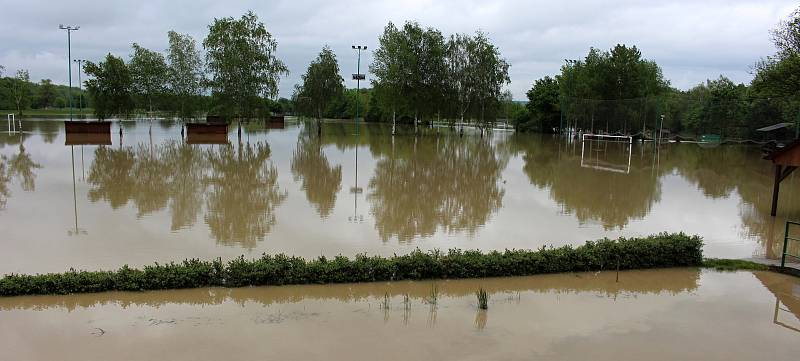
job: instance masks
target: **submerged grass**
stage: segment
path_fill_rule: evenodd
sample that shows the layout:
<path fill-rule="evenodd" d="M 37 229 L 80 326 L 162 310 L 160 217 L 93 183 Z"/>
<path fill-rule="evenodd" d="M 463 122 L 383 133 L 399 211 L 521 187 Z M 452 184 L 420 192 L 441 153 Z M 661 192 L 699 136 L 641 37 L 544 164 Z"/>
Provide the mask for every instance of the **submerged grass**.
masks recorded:
<path fill-rule="evenodd" d="M 769 270 L 769 266 L 762 264 L 745 260 L 731 259 L 725 259 L 707 258 L 703 260 L 702 266 L 706 268 L 712 268 L 718 271 L 726 271 L 749 270 Z"/>
<path fill-rule="evenodd" d="M 14 274 L 4 276 L 0 281 L 0 296 L 80 293 L 110 291 L 135 291 L 220 286 L 230 287 L 272 285 L 333 283 L 516 276 L 550 273 L 620 269 L 639 269 L 703 265 L 701 238 L 680 233 L 663 233 L 653 236 L 637 238 L 602 239 L 576 247 L 568 246 L 535 250 L 512 250 L 487 252 L 458 250 L 422 252 L 418 250 L 408 254 L 389 257 L 358 255 L 353 258 L 338 256 L 331 259 L 324 257 L 312 260 L 284 255 L 267 255 L 249 260 L 242 257 L 226 262 L 219 259 L 212 261 L 186 260 L 180 263 L 157 264 L 138 269 L 125 266 L 115 271 L 81 271 L 71 270 L 65 273 L 28 275 Z M 437 302 L 438 290 L 433 290 L 429 302 Z"/>
<path fill-rule="evenodd" d="M 487 292 L 487 291 L 482 288 L 480 288 L 476 291 L 476 295 L 478 303 L 478 308 L 483 310 L 487 310 L 488 308 L 488 304 L 489 296 Z"/>

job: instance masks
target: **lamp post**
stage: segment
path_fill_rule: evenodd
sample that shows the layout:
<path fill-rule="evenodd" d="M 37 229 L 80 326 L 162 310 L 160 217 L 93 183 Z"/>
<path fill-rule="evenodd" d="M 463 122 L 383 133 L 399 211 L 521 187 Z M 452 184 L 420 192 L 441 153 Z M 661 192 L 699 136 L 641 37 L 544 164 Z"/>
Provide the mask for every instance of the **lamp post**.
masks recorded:
<path fill-rule="evenodd" d="M 79 91 L 79 114 L 82 118 L 82 79 L 81 81 L 82 64 L 87 61 L 83 59 L 74 59 L 76 60 L 72 60 L 78 64 Z"/>
<path fill-rule="evenodd" d="M 365 74 L 360 74 L 360 58 L 362 50 L 367 50 L 367 46 L 353 45 L 351 49 L 357 50 L 358 54 L 357 69 L 357 73 L 353 75 L 353 79 L 357 81 L 356 106 L 355 120 L 356 128 L 356 135 L 359 131 L 358 124 L 359 109 L 360 97 L 360 80 L 365 80 Z"/>
<path fill-rule="evenodd" d="M 67 97 L 69 102 L 70 114 L 70 121 L 74 120 L 73 119 L 72 107 L 71 80 L 71 62 L 72 64 L 71 55 L 71 32 L 80 30 L 80 26 L 76 26 L 70 25 L 66 26 L 60 23 L 59 29 L 66 30 L 68 39 L 68 76 L 69 82 L 68 95 Z"/>
<path fill-rule="evenodd" d="M 562 104 L 561 109 L 561 117 L 559 130 L 559 134 L 564 134 L 563 130 L 564 124 L 564 114 L 565 104 Z M 572 67 L 577 64 L 578 60 L 564 59 L 564 60 L 568 67 Z M 568 81 L 570 85 L 570 90 L 574 90 L 574 86 L 573 82 L 574 80 L 572 75 L 575 69 L 570 70 L 570 78 Z M 569 119 L 567 119 L 567 123 L 569 126 Z"/>

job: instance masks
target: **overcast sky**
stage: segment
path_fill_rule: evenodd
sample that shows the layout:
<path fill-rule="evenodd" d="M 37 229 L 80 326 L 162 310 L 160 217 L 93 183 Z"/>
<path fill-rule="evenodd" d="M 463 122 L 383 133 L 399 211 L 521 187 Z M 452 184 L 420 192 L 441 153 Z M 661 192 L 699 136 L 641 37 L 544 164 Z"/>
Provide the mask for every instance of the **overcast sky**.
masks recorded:
<path fill-rule="evenodd" d="M 522 99 L 534 80 L 557 73 L 565 58 L 583 58 L 591 47 L 607 49 L 618 43 L 637 45 L 645 57 L 656 61 L 674 86 L 685 89 L 721 74 L 744 84 L 751 80 L 750 68 L 755 61 L 774 52 L 768 32 L 797 7 L 798 2 L 781 0 L 661 1 L 495 1 L 491 0 L 427 1 L 408 0 L 402 1 L 267 0 L 255 1 L 215 0 L 169 1 L 127 0 L 0 0 L 0 65 L 5 65 L 7 74 L 26 67 L 35 82 L 45 77 L 66 85 L 66 34 L 58 29 L 59 23 L 80 25 L 81 29 L 72 36 L 72 57 L 97 60 L 109 52 L 127 59 L 132 41 L 151 49 L 163 51 L 167 48 L 167 30 L 190 34 L 201 44 L 213 19 L 228 16 L 238 17 L 249 9 L 255 11 L 278 41 L 278 55 L 289 67 L 291 74 L 280 82 L 280 95 L 288 97 L 307 66 L 325 43 L 336 52 L 347 86 L 355 87 L 355 82 L 349 80 L 356 67 L 356 53 L 349 47 L 354 44 L 366 45 L 370 50 L 362 56 L 362 70 L 371 60 L 371 53 L 384 26 L 390 21 L 398 25 L 410 19 L 440 29 L 445 36 L 458 32 L 486 31 L 510 63 L 511 89 L 516 99 Z"/>

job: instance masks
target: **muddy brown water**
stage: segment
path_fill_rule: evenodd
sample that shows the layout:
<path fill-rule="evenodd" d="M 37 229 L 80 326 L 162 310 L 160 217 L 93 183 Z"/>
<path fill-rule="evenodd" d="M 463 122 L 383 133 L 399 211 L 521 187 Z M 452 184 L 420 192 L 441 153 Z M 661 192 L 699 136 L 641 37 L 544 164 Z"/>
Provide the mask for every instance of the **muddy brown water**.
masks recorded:
<path fill-rule="evenodd" d="M 254 124 L 246 126 L 239 141 L 235 127 L 220 139 L 190 139 L 191 144 L 182 138 L 179 125 L 167 122 L 130 121 L 112 123 L 111 138 L 66 138 L 62 121 L 25 120 L 23 135 L 0 133 L 0 273 L 60 272 L 69 269 L 109 269 L 194 258 L 207 259 L 279 253 L 301 256 L 407 253 L 415 249 L 456 248 L 488 250 L 574 244 L 603 237 L 635 236 L 664 231 L 681 231 L 704 236 L 706 256 L 733 258 L 759 256 L 778 257 L 785 219 L 800 219 L 800 184 L 795 173 L 783 185 L 778 218 L 768 217 L 773 172 L 769 162 L 762 160 L 758 146 L 724 146 L 708 149 L 692 144 L 667 144 L 656 150 L 652 144 L 588 143 L 561 141 L 549 136 L 497 132 L 483 138 L 471 133 L 461 137 L 446 128 L 417 137 L 402 133 L 392 138 L 390 126 L 362 124 L 358 130 L 350 123 L 326 122 L 321 139 L 301 122 L 291 122 L 282 130 Z"/>
<path fill-rule="evenodd" d="M 794 360 L 800 351 L 800 279 L 767 272 L 723 273 L 695 268 L 621 272 L 617 283 L 615 272 L 565 274 L 510 278 L 413 282 L 240 288 L 236 289 L 212 288 L 134 293 L 115 292 L 94 294 L 0 298 L 0 349 L 5 360 L 89 360 L 112 359 L 139 360 L 310 360 L 524 360 L 535 359 L 562 360 L 744 360 Z M 480 287 L 490 293 L 489 310 L 478 310 L 474 293 Z"/>

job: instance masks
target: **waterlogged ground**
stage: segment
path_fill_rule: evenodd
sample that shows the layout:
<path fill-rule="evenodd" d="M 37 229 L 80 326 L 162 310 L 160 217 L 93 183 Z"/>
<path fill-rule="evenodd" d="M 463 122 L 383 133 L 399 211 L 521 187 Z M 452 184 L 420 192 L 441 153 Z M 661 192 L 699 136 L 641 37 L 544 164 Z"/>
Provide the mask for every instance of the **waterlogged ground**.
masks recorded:
<path fill-rule="evenodd" d="M 656 151 L 653 145 L 561 142 L 552 137 L 496 132 L 484 138 L 468 132 L 463 138 L 446 128 L 414 138 L 406 128 L 393 138 L 389 126 L 363 124 L 358 130 L 351 124 L 332 122 L 325 124 L 321 139 L 313 129 L 295 121 L 280 130 L 252 124 L 243 129 L 240 141 L 233 127 L 227 137 L 182 138 L 180 125 L 167 122 L 131 121 L 113 124 L 111 137 L 65 137 L 63 121 L 27 120 L 22 135 L 0 133 L 0 274 L 58 272 L 68 269 L 114 269 L 124 264 L 134 266 L 193 258 L 230 258 L 280 252 L 301 256 L 408 253 L 414 249 L 461 248 L 485 250 L 571 244 L 604 237 L 645 235 L 663 231 L 681 231 L 704 236 L 707 257 L 776 257 L 780 250 L 784 218 L 800 219 L 800 172 L 783 183 L 779 217 L 768 217 L 773 171 L 769 162 L 762 160 L 759 147 L 729 146 L 706 149 L 694 144 L 668 144 Z"/>
<path fill-rule="evenodd" d="M 140 360 L 517 360 L 682 360 L 795 360 L 800 352 L 800 279 L 768 272 L 723 273 L 693 269 L 622 271 L 617 284 L 615 272 L 566 274 L 494 279 L 222 289 L 215 288 L 135 293 L 118 293 L 0 298 L 0 347 L 5 360 L 88 360 L 111 359 Z M 488 311 L 477 310 L 474 292 L 481 286 L 491 294 Z M 388 294 L 388 309 L 383 305 Z M 434 289 L 437 301 L 432 303 Z"/>

